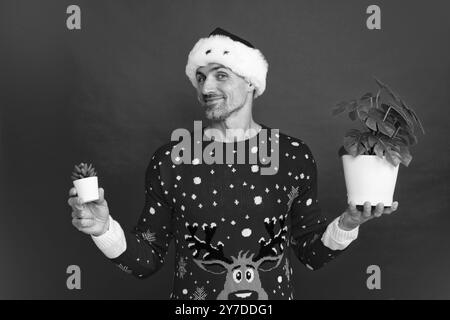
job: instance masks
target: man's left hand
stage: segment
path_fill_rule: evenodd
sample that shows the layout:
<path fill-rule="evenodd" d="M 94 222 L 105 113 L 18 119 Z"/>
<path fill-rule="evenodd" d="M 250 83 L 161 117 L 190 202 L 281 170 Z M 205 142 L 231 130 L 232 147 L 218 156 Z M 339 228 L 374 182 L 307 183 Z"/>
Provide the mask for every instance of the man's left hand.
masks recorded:
<path fill-rule="evenodd" d="M 341 216 L 339 222 L 339 227 L 344 230 L 349 231 L 357 227 L 363 223 L 376 217 L 376 218 L 380 217 L 384 214 L 390 214 L 394 212 L 398 209 L 398 202 L 393 202 L 391 207 L 385 208 L 383 203 L 378 203 L 372 212 L 371 203 L 367 201 L 364 204 L 363 211 L 357 209 L 356 205 L 352 202 L 350 202 L 348 207 L 345 212 Z"/>

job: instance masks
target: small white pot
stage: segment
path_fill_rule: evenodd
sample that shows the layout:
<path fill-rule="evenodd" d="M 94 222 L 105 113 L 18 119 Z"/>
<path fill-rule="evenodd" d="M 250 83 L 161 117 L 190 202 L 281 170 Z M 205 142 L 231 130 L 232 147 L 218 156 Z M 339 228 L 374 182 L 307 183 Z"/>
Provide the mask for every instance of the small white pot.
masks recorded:
<path fill-rule="evenodd" d="M 76 180 L 72 181 L 77 191 L 77 195 L 81 198 L 83 203 L 94 201 L 99 199 L 98 186 L 98 180 L 97 176 L 93 176 L 95 177 L 89 177 Z"/>
<path fill-rule="evenodd" d="M 362 205 L 368 200 L 373 207 L 380 202 L 389 207 L 392 205 L 395 186 L 399 168 L 399 164 L 395 167 L 391 164 L 383 157 L 383 159 L 375 155 L 360 155 L 356 157 L 349 155 L 342 155 L 343 166 L 346 186 L 347 190 L 347 197 L 348 203 L 353 202 L 357 205 Z"/>

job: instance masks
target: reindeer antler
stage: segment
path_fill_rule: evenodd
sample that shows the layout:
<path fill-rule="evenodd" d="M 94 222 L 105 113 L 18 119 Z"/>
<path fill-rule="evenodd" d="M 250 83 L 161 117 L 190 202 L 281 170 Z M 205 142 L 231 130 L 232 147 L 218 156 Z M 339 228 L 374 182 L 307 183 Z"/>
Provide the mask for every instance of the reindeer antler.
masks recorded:
<path fill-rule="evenodd" d="M 188 243 L 188 248 L 193 250 L 193 257 L 198 258 L 202 249 L 206 251 L 204 255 L 200 258 L 203 260 L 219 260 L 228 263 L 228 264 L 233 262 L 230 259 L 226 258 L 223 252 L 224 247 L 223 243 L 219 241 L 215 246 L 211 244 L 212 239 L 216 231 L 217 227 L 216 223 L 206 224 L 206 223 L 201 226 L 205 234 L 205 240 L 202 240 L 197 237 L 196 233 L 198 229 L 198 225 L 199 224 L 195 223 L 191 225 L 186 221 L 186 226 L 189 231 L 191 235 L 185 235 L 185 238 Z"/>
<path fill-rule="evenodd" d="M 267 256 L 275 256 L 279 254 L 277 250 L 277 245 L 279 245 L 280 251 L 284 250 L 283 244 L 286 240 L 287 226 L 283 226 L 285 222 L 283 214 L 278 219 L 280 225 L 280 229 L 276 235 L 275 234 L 274 230 L 277 220 L 274 216 L 271 220 L 269 218 L 265 218 L 264 223 L 267 231 L 270 237 L 270 238 L 267 242 L 263 236 L 259 241 L 260 247 L 258 254 L 253 259 L 254 262 L 258 261 L 261 258 Z"/>

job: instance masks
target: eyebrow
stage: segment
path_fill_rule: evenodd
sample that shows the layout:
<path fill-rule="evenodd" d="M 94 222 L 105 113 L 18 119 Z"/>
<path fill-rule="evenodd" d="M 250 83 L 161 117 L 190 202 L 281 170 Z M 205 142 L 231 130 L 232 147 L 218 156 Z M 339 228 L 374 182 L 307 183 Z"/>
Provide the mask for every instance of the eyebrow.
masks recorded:
<path fill-rule="evenodd" d="M 213 67 L 210 71 L 214 71 L 222 68 L 226 70 L 230 70 L 229 69 L 223 66 L 215 66 L 217 67 Z M 202 72 L 198 71 L 196 72 L 196 76 L 200 74 L 200 75 L 204 75 Z"/>

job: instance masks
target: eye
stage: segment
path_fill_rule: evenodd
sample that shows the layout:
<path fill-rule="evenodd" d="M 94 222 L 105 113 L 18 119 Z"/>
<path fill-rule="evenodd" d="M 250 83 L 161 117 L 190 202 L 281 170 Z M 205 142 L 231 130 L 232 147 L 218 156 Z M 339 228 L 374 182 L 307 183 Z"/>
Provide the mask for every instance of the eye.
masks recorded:
<path fill-rule="evenodd" d="M 218 79 L 221 80 L 226 79 L 228 75 L 224 73 L 218 73 L 217 76 Z"/>
<path fill-rule="evenodd" d="M 236 283 L 240 283 L 242 279 L 242 274 L 241 270 L 234 270 L 233 273 L 233 279 Z"/>
<path fill-rule="evenodd" d="M 197 75 L 196 78 L 198 83 L 200 83 L 204 81 L 204 77 L 201 75 Z"/>
<path fill-rule="evenodd" d="M 246 280 L 249 282 L 252 282 L 254 278 L 254 270 L 252 269 L 247 269 L 245 273 Z"/>

